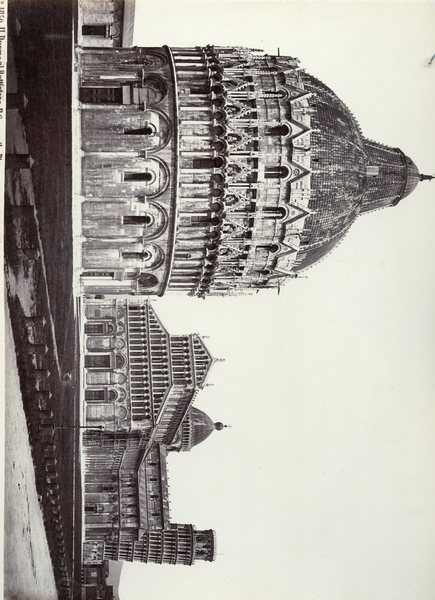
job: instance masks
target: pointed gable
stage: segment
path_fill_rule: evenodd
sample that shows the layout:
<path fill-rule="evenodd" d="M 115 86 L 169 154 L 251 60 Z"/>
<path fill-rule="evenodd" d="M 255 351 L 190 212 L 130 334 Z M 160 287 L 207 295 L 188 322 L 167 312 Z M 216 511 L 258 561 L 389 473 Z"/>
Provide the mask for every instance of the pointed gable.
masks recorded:
<path fill-rule="evenodd" d="M 199 335 L 195 334 L 192 337 L 193 344 L 194 366 L 196 385 L 202 388 L 204 384 L 210 369 L 213 363 L 213 358 Z"/>
<path fill-rule="evenodd" d="M 288 215 L 284 221 L 287 225 L 295 222 L 302 218 L 309 216 L 311 212 L 308 208 L 300 206 L 294 202 L 288 202 Z"/>
<path fill-rule="evenodd" d="M 169 336 L 167 331 L 156 314 L 154 310 L 149 302 L 147 302 L 148 325 L 151 332 L 160 334 L 163 337 L 168 338 Z"/>
<path fill-rule="evenodd" d="M 308 91 L 303 87 L 299 87 L 291 84 L 292 83 L 286 82 L 285 86 L 282 86 L 288 91 L 290 104 L 301 100 L 305 98 L 309 98 L 312 94 L 312 92 Z"/>
<path fill-rule="evenodd" d="M 294 161 L 290 161 L 288 164 L 289 174 L 288 181 L 293 182 L 297 181 L 302 178 L 308 175 L 311 171 L 307 168 L 299 164 Z"/>
<path fill-rule="evenodd" d="M 290 132 L 289 139 L 295 139 L 308 132 L 312 130 L 310 127 L 304 124 L 293 119 L 289 119 L 284 122 L 289 126 Z"/>
<path fill-rule="evenodd" d="M 172 386 L 173 380 L 172 375 L 170 349 L 170 336 L 163 325 L 149 302 L 147 302 L 147 316 L 149 352 L 149 358 L 152 375 L 152 389 L 154 394 L 159 394 L 161 403 L 166 398 Z M 158 411 L 158 405 L 155 401 L 155 415 Z M 151 343 L 151 340 L 158 341 L 158 345 Z M 154 373 L 160 375 L 160 377 L 154 377 Z M 161 377 L 162 374 L 166 375 L 166 378 Z"/>
<path fill-rule="evenodd" d="M 279 259 L 288 255 L 297 253 L 299 249 L 299 244 L 293 243 L 288 242 L 290 241 L 282 241 L 280 244 L 281 249 L 280 250 L 276 257 L 279 262 Z"/>

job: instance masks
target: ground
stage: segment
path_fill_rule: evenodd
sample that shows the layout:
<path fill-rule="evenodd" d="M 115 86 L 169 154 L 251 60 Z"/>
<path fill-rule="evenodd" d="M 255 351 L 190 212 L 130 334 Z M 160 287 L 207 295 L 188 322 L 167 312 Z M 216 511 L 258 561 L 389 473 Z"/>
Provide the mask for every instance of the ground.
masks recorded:
<path fill-rule="evenodd" d="M 16 353 L 23 407 L 26 416 L 36 478 L 36 489 L 40 499 L 59 598 L 77 598 L 80 594 L 81 562 L 81 509 L 80 470 L 78 446 L 78 404 L 76 394 L 78 360 L 77 351 L 78 345 L 72 292 L 71 145 L 72 4 L 58 0 L 31 2 L 14 0 L 9 7 L 10 52 L 8 58 L 8 92 L 18 92 L 23 99 L 21 108 L 7 111 L 7 153 L 30 153 L 33 164 L 31 169 L 6 168 L 5 177 L 5 248 L 7 293 Z M 12 590 L 19 579 L 21 566 L 18 562 L 14 573 L 12 564 L 4 584 Z M 21 591 L 20 600 L 35 598 L 27 588 Z M 42 413 L 37 405 L 41 396 L 40 391 L 48 407 Z M 31 479 L 23 475 L 28 487 L 36 493 Z M 50 459 L 47 453 L 47 443 L 55 443 L 55 448 L 49 448 Z M 23 528 L 28 527 L 24 511 Z M 13 515 L 6 513 L 5 524 Z"/>
<path fill-rule="evenodd" d="M 5 432 L 5 483 L 4 494 L 6 515 L 4 533 L 4 542 L 5 546 L 4 563 L 5 598 L 9 600 L 54 600 L 57 596 L 53 571 L 43 521 L 43 517 L 36 489 L 34 468 L 29 441 L 26 420 L 23 408 L 12 331 L 8 313 L 5 322 L 5 372 L 7 376 L 5 384 L 5 395 L 7 399 L 5 407 L 5 421 L 7 425 Z"/>
<path fill-rule="evenodd" d="M 22 113 L 30 153 L 34 162 L 31 170 L 42 243 L 46 258 L 47 280 L 53 317 L 57 324 L 56 335 L 60 355 L 65 337 L 63 323 L 71 323 L 68 317 L 72 307 L 72 239 L 71 216 L 72 192 L 71 143 L 72 28 L 73 10 L 72 1 L 60 0 L 40 0 L 33 2 L 14 0 L 9 5 L 9 34 L 12 38 L 18 77 L 18 88 L 24 92 L 28 102 L 26 108 Z"/>

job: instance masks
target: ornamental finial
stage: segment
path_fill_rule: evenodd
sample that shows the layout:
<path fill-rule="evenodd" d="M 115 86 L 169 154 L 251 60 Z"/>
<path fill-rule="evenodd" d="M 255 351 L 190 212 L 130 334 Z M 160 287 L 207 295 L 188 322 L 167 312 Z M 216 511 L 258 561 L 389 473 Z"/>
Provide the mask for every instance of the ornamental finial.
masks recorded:
<path fill-rule="evenodd" d="M 435 175 L 428 175 L 420 174 L 420 181 L 428 180 L 429 181 L 435 179 Z"/>

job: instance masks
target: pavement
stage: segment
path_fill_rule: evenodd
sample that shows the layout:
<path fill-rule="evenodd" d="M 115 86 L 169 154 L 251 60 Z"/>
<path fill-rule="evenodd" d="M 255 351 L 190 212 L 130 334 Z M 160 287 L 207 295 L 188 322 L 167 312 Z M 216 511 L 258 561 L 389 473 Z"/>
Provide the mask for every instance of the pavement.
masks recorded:
<path fill-rule="evenodd" d="M 23 408 L 13 336 L 8 310 L 5 320 L 5 396 L 7 400 L 5 407 L 5 483 L 4 490 L 5 512 L 4 541 L 4 597 L 10 600 L 54 600 L 58 598 L 53 568 L 50 558 L 49 548 L 44 528 L 43 515 L 36 488 L 35 475 L 25 415 Z"/>
<path fill-rule="evenodd" d="M 43 0 L 37 3 L 14 0 L 9 10 L 10 49 L 8 59 L 8 91 L 22 97 L 21 107 L 7 109 L 7 153 L 30 154 L 32 168 L 9 167 L 5 174 L 5 261 L 7 292 L 20 389 L 34 469 L 33 475 L 23 471 L 20 489 L 26 481 L 26 497 L 35 493 L 42 511 L 49 553 L 37 552 L 43 564 L 39 564 L 37 572 L 53 571 L 60 599 L 80 598 L 81 588 L 81 494 L 80 465 L 77 386 L 78 342 L 75 324 L 72 285 L 71 169 L 71 143 L 70 101 L 72 34 L 72 3 Z M 7 597 L 12 598 L 24 566 L 16 559 L 5 574 L 5 586 L 12 592 Z M 23 587 L 16 597 L 22 600 L 37 598 L 29 595 L 31 587 Z M 11 447 L 10 460 L 17 465 L 21 447 Z M 9 543 L 19 545 L 20 535 L 16 528 L 11 530 Z M 23 553 L 25 565 L 33 571 L 34 556 Z M 9 502 L 4 522 L 12 520 L 12 503 Z M 22 528 L 24 533 L 29 527 L 24 510 Z"/>

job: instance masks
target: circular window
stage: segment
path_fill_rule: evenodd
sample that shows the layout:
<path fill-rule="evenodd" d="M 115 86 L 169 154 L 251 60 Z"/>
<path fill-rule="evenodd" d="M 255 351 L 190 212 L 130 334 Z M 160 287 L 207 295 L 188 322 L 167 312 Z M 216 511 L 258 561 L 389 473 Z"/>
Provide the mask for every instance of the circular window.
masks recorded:
<path fill-rule="evenodd" d="M 221 168 L 223 167 L 225 163 L 223 158 L 219 156 L 214 158 L 214 167 L 217 168 Z"/>
<path fill-rule="evenodd" d="M 223 121 L 225 118 L 225 112 L 221 110 L 219 110 L 213 113 L 213 115 L 214 119 L 218 122 Z"/>
<path fill-rule="evenodd" d="M 223 207 L 222 203 L 218 202 L 212 202 L 210 206 L 211 211 L 217 213 L 221 211 L 222 211 Z"/>
<path fill-rule="evenodd" d="M 224 127 L 220 125 L 218 125 L 213 128 L 213 133 L 218 137 L 220 137 L 224 135 L 225 131 Z"/>
<path fill-rule="evenodd" d="M 224 87 L 220 84 L 216 84 L 211 87 L 211 91 L 216 94 L 222 94 L 224 91 Z"/>
<path fill-rule="evenodd" d="M 220 107 L 224 106 L 225 102 L 224 98 L 220 97 L 219 97 L 212 99 L 212 105 L 216 107 Z"/>
<path fill-rule="evenodd" d="M 220 184 L 224 183 L 225 178 L 224 177 L 222 174 L 218 173 L 214 173 L 211 178 L 214 183 Z"/>
<path fill-rule="evenodd" d="M 223 152 L 225 148 L 225 143 L 221 140 L 217 140 L 219 141 L 214 142 L 213 147 L 214 145 L 214 150 L 218 152 Z"/>
<path fill-rule="evenodd" d="M 216 83 L 222 82 L 223 78 L 223 77 L 222 73 L 212 73 L 211 72 L 210 77 L 212 83 L 218 82 Z"/>
<path fill-rule="evenodd" d="M 222 221 L 219 217 L 213 217 L 210 219 L 210 223 L 213 227 L 217 227 L 221 225 Z"/>
<path fill-rule="evenodd" d="M 153 287 L 158 284 L 158 280 L 156 276 L 154 274 L 148 273 L 142 273 L 138 278 L 138 284 L 140 288 L 149 288 Z"/>
<path fill-rule="evenodd" d="M 215 198 L 219 198 L 223 196 L 224 194 L 224 190 L 221 188 L 213 188 L 212 191 L 212 196 Z"/>

